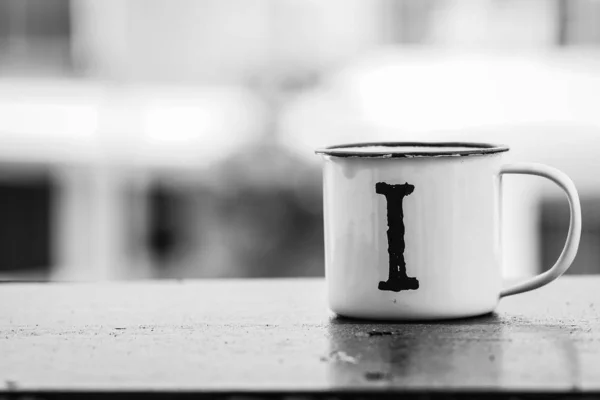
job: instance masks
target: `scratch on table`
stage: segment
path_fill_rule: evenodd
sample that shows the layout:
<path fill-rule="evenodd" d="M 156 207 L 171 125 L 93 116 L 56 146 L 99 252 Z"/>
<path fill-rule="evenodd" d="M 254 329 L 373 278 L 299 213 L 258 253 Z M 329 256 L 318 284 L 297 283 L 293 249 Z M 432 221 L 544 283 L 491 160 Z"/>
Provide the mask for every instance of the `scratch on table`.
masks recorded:
<path fill-rule="evenodd" d="M 367 335 L 372 336 L 386 336 L 391 335 L 394 333 L 390 331 L 376 331 L 374 330 L 367 333 L 369 334 Z"/>
<path fill-rule="evenodd" d="M 344 362 L 353 364 L 357 364 L 359 362 L 356 358 L 349 355 L 346 352 L 342 351 L 332 351 L 328 356 L 324 356 L 319 359 L 324 362 Z"/>
<path fill-rule="evenodd" d="M 369 371 L 364 374 L 365 379 L 369 381 L 373 381 L 388 380 L 391 378 L 390 375 L 383 372 L 377 371 Z"/>

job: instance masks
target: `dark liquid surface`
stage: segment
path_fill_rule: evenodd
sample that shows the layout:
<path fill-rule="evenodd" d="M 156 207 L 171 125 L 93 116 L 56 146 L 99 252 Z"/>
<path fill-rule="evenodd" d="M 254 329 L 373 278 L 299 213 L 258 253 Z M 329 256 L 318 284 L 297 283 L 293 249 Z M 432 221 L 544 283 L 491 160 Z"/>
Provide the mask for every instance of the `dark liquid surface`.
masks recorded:
<path fill-rule="evenodd" d="M 457 152 L 477 150 L 481 148 L 476 147 L 456 146 L 457 147 L 443 146 L 369 146 L 345 147 L 337 149 L 340 151 L 359 154 L 366 153 L 429 153 L 433 154 L 441 152 Z"/>

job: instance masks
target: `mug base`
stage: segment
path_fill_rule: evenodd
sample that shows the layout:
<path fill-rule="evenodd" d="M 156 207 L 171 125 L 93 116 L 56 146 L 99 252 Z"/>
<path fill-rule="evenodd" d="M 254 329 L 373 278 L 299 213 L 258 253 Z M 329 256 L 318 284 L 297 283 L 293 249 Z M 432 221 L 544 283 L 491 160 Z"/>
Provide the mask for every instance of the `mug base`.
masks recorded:
<path fill-rule="evenodd" d="M 445 321 L 463 319 L 467 319 L 488 316 L 494 313 L 495 308 L 491 309 L 466 312 L 444 313 L 435 312 L 419 314 L 394 315 L 384 314 L 357 313 L 349 312 L 342 312 L 331 311 L 339 318 L 355 320 L 358 322 L 374 321 L 383 322 L 398 322 Z"/>

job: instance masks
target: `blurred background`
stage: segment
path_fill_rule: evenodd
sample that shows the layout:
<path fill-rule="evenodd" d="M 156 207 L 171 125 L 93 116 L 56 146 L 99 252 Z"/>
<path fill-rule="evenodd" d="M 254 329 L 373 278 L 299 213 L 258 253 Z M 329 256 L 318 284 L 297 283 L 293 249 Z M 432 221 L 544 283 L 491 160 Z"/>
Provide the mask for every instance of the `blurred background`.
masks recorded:
<path fill-rule="evenodd" d="M 353 141 L 398 140 L 472 140 L 505 143 L 512 147 L 507 161 L 538 161 L 558 167 L 570 175 L 580 190 L 585 225 L 579 254 L 569 273 L 600 273 L 600 0 L 0 0 L 0 280 L 109 280 L 220 277 L 322 276 L 324 272 L 320 159 L 313 154 L 315 147 Z M 559 189 L 537 178 L 507 177 L 504 196 L 503 231 L 506 276 L 528 276 L 548 268 L 560 252 L 568 227 L 568 205 Z"/>

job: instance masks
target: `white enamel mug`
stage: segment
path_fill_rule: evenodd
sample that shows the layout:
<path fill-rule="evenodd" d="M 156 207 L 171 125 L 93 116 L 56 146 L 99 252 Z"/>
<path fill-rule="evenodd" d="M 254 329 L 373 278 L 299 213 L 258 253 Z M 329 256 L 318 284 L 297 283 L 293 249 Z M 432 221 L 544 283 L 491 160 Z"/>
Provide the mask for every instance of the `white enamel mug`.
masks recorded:
<path fill-rule="evenodd" d="M 581 218 L 579 198 L 573 182 L 561 171 L 544 165 L 529 163 L 503 164 L 503 153 L 509 150 L 504 146 L 474 143 L 366 143 L 334 146 L 317 150 L 324 157 L 324 214 L 326 273 L 329 308 L 338 315 L 364 319 L 418 320 L 469 317 L 493 312 L 500 298 L 539 288 L 563 274 L 574 260 L 580 240 Z M 536 175 L 550 179 L 565 191 L 570 205 L 570 226 L 565 246 L 555 265 L 549 270 L 515 286 L 503 290 L 501 237 L 502 177 L 506 174 Z"/>

